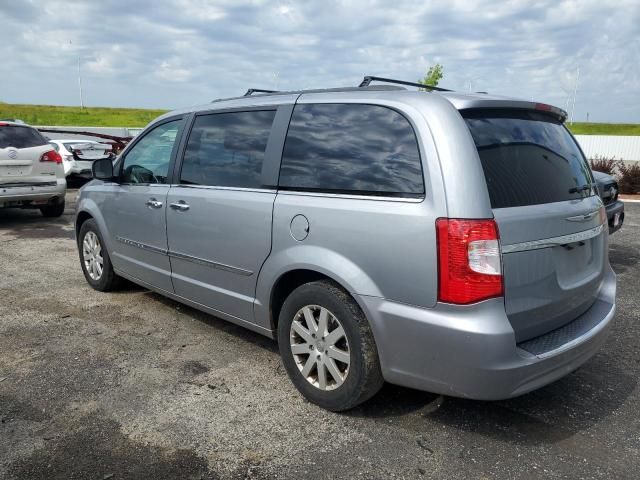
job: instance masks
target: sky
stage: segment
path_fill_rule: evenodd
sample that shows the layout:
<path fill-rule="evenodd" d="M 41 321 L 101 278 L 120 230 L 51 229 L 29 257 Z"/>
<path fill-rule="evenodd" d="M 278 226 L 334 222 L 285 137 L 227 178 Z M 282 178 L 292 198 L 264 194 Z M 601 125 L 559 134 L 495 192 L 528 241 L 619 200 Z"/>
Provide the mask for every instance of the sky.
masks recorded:
<path fill-rule="evenodd" d="M 79 105 L 78 62 L 80 67 L 85 105 L 92 106 L 175 108 L 204 103 L 216 98 L 242 95 L 247 88 L 290 89 L 356 86 L 366 74 L 416 81 L 423 76 L 430 65 L 437 63 L 444 65 L 444 77 L 439 86 L 465 91 L 482 91 L 554 104 L 573 113 L 577 121 L 619 122 L 640 123 L 640 0 L 503 0 L 395 1 L 177 0 L 0 0 L 0 101 L 12 103 Z M 575 109 L 572 100 L 576 88 Z"/>

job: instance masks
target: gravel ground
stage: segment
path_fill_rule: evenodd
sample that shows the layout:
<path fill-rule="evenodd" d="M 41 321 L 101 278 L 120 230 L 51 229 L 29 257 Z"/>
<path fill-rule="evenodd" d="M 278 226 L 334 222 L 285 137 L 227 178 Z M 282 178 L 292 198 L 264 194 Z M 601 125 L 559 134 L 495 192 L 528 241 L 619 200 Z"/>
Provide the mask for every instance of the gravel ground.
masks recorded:
<path fill-rule="evenodd" d="M 543 389 L 510 401 L 480 402 L 449 398 L 387 385 L 373 400 L 346 414 L 327 413 L 301 399 L 286 376 L 273 341 L 134 286 L 108 295 L 91 290 L 82 276 L 73 239 L 72 214 L 74 191 L 68 192 L 68 210 L 61 219 L 44 220 L 37 211 L 0 211 L 0 478 L 12 479 L 237 478 L 442 478 L 447 479 L 528 478 L 637 478 L 640 465 L 639 370 L 640 204 L 626 204 L 626 226 L 611 238 L 611 260 L 618 275 L 618 311 L 610 338 L 602 351 L 578 371 Z"/>

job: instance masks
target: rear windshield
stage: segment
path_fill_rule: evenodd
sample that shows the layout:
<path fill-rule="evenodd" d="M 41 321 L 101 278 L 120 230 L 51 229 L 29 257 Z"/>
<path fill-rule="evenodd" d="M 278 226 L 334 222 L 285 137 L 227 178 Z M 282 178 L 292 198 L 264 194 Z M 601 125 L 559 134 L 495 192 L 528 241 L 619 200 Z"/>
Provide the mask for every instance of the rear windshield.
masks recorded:
<path fill-rule="evenodd" d="M 48 141 L 36 130 L 32 128 L 23 126 L 3 125 L 5 126 L 0 126 L 0 148 L 14 147 L 15 148 L 25 148 L 36 147 L 48 144 Z"/>
<path fill-rule="evenodd" d="M 582 198 L 593 194 L 591 174 L 585 159 L 573 138 L 562 124 L 551 115 L 536 111 L 518 110 L 469 110 L 462 112 L 477 147 L 488 187 L 492 208 L 503 208 L 550 203 Z"/>

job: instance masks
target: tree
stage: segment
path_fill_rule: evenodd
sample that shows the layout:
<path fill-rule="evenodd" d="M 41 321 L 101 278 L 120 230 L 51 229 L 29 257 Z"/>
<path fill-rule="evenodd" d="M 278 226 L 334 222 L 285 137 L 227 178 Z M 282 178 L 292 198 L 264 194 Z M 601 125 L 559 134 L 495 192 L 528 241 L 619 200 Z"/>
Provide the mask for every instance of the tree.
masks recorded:
<path fill-rule="evenodd" d="M 417 82 L 427 86 L 433 86 L 433 87 L 437 86 L 439 82 L 444 76 L 443 70 L 443 66 L 438 63 L 429 68 L 424 78 L 419 80 Z"/>

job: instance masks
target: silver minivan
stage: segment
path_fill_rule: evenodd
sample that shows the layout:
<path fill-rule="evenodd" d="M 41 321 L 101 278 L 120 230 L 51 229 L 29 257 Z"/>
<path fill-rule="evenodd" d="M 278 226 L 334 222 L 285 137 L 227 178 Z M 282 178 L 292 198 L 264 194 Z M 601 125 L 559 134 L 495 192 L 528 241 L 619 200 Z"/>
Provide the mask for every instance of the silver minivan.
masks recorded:
<path fill-rule="evenodd" d="M 398 85 L 368 85 L 373 80 L 386 80 L 366 77 L 361 87 L 253 94 L 168 113 L 153 121 L 115 161 L 99 160 L 93 165 L 94 180 L 82 188 L 77 206 L 76 229 L 81 265 L 90 286 L 108 292 L 122 277 L 181 302 L 278 340 L 282 360 L 293 383 L 308 400 L 333 411 L 346 410 L 374 396 L 384 381 L 440 394 L 489 400 L 518 396 L 565 376 L 593 356 L 604 341 L 614 315 L 616 281 L 608 259 L 608 233 L 605 211 L 583 153 L 565 126 L 566 112 L 548 105 L 483 94 L 456 93 L 439 89 L 408 90 Z"/>

